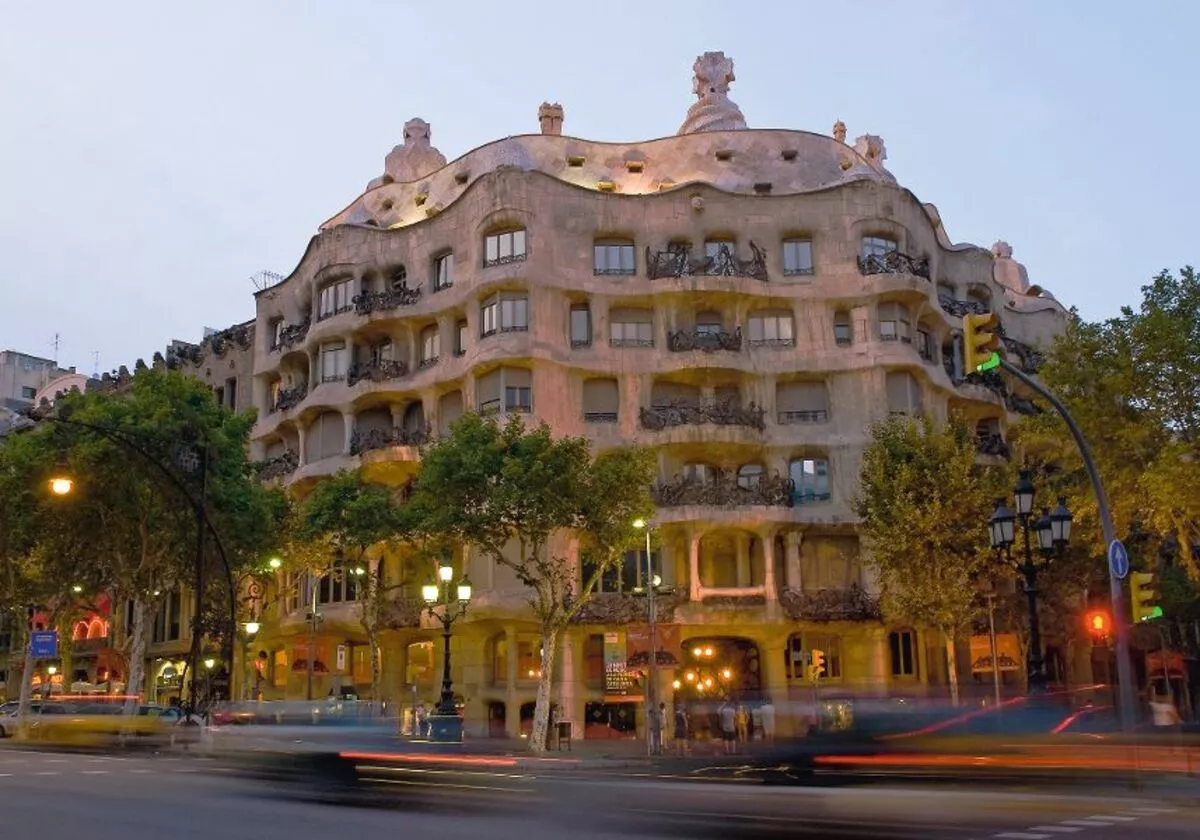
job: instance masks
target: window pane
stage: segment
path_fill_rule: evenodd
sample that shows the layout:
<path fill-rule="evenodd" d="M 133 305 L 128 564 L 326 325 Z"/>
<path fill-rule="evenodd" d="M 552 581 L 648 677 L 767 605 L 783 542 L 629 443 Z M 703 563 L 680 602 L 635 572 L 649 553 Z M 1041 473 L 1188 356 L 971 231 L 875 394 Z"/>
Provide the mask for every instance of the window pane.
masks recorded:
<path fill-rule="evenodd" d="M 576 307 L 571 310 L 570 337 L 572 343 L 590 343 L 591 338 L 590 331 L 590 311 L 585 307 Z"/>
<path fill-rule="evenodd" d="M 488 236 L 485 241 L 486 249 L 485 260 L 492 263 L 498 259 L 499 251 L 499 236 Z"/>
<path fill-rule="evenodd" d="M 523 229 L 515 231 L 511 234 L 512 244 L 512 251 L 514 255 L 522 256 L 526 254 L 526 234 Z"/>

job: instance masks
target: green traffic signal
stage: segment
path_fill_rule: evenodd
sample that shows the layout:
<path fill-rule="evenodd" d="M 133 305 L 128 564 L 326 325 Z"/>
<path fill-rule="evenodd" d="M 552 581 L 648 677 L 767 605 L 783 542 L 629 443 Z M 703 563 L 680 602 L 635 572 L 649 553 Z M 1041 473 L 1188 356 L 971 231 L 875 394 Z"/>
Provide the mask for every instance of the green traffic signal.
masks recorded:
<path fill-rule="evenodd" d="M 989 358 L 977 366 L 976 370 L 980 372 L 990 370 L 999 366 L 1000 364 L 1000 358 L 998 353 L 992 352 Z"/>

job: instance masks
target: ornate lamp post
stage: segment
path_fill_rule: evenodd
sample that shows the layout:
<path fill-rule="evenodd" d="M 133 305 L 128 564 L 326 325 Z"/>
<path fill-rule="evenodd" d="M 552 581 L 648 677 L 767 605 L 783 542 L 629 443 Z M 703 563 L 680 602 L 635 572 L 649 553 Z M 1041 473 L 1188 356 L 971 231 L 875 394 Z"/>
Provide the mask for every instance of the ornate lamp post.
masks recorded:
<path fill-rule="evenodd" d="M 258 682 L 256 677 L 251 690 L 251 672 L 253 668 L 253 662 L 251 656 L 251 650 L 254 639 L 261 628 L 261 624 L 256 620 L 251 620 L 244 623 L 243 667 L 242 667 L 244 683 L 242 692 L 246 700 L 257 699 Z"/>
<path fill-rule="evenodd" d="M 653 573 L 653 566 L 651 550 L 651 539 L 652 523 L 640 518 L 633 521 L 633 527 L 645 532 L 645 556 L 644 587 L 648 600 L 649 652 L 646 699 L 647 748 L 649 755 L 661 750 L 661 743 L 655 744 L 651 723 L 652 716 L 658 714 L 658 659 L 656 630 L 657 620 L 656 595 L 662 579 Z M 660 737 L 666 722 L 660 720 L 657 724 Z"/>
<path fill-rule="evenodd" d="M 997 500 L 995 509 L 988 522 L 991 547 L 1003 554 L 1022 576 L 1027 600 L 1030 636 L 1027 658 L 1027 673 L 1030 693 L 1040 693 L 1045 690 L 1046 677 L 1037 604 L 1037 575 L 1048 566 L 1053 556 L 1061 556 L 1069 540 L 1072 520 L 1072 515 L 1065 505 L 1065 498 L 1060 496 L 1057 507 L 1052 512 L 1046 507 L 1035 520 L 1034 507 L 1035 488 L 1029 471 L 1022 471 L 1014 493 L 1015 513 L 1007 508 L 1003 499 Z M 1016 537 L 1015 524 L 1019 520 L 1023 534 L 1023 552 L 1020 562 L 1013 562 L 1011 549 Z M 1038 552 L 1036 556 L 1032 545 L 1036 538 Z"/>
<path fill-rule="evenodd" d="M 431 741 L 457 743 L 462 741 L 463 721 L 456 708 L 452 686 L 451 669 L 451 636 L 453 624 L 466 614 L 472 593 L 470 581 L 465 574 L 457 583 L 453 583 L 455 572 L 447 555 L 439 565 L 437 573 L 438 582 L 422 586 L 422 594 L 428 614 L 439 621 L 443 627 L 444 649 L 442 690 L 439 704 L 429 721 L 429 736 Z"/>

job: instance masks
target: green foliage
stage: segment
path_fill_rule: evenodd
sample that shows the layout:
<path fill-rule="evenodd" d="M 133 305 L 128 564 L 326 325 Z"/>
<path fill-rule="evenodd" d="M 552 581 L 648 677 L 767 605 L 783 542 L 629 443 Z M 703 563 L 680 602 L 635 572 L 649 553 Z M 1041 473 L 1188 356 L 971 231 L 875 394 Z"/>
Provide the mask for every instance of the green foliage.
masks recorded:
<path fill-rule="evenodd" d="M 392 492 L 384 487 L 365 482 L 360 471 L 342 471 L 333 477 L 319 483 L 299 506 L 297 537 L 303 540 L 314 541 L 327 540 L 331 546 L 353 551 L 360 557 L 371 546 L 397 538 L 406 531 L 405 513 L 395 503 Z"/>
<path fill-rule="evenodd" d="M 862 520 L 862 535 L 869 553 L 868 561 L 878 574 L 886 608 L 896 617 L 951 633 L 967 626 L 978 610 L 977 583 L 997 569 L 987 542 L 986 524 L 997 491 L 996 476 L 987 475 L 977 464 L 977 453 L 968 429 L 958 422 L 939 427 L 927 417 L 917 422 L 894 416 L 874 427 L 871 441 L 864 455 L 856 508 Z"/>

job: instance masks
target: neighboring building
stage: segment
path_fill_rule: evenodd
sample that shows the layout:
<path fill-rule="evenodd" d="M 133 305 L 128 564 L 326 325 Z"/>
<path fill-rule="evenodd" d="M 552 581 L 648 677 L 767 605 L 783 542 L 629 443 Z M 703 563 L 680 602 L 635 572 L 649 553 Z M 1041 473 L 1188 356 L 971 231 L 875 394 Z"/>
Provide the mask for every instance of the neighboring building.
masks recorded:
<path fill-rule="evenodd" d="M 66 369 L 60 368 L 57 362 L 12 350 L 0 351 L 0 407 L 15 409 L 29 408 L 36 404 L 39 393 L 53 381 L 61 377 L 75 373 L 75 367 Z"/>
<path fill-rule="evenodd" d="M 751 702 L 769 696 L 781 710 L 810 700 L 801 655 L 817 647 L 826 653 L 822 696 L 919 694 L 947 680 L 943 641 L 922 629 L 881 623 L 875 585 L 864 569 L 851 503 L 871 422 L 890 414 L 961 415 L 978 429 L 981 457 L 1005 457 L 1008 423 L 1031 404 L 998 376 L 962 376 L 959 351 L 961 314 L 972 310 L 1001 312 L 1008 355 L 1029 368 L 1065 320 L 1062 306 L 1030 282 L 1004 242 L 988 249 L 951 243 L 934 205 L 923 204 L 885 169 L 883 140 L 864 134 L 850 147 L 840 121 L 829 138 L 800 130 L 751 130 L 727 95 L 733 65 L 720 53 L 707 53 L 695 62 L 695 102 L 677 136 L 635 143 L 600 143 L 561 135 L 563 108 L 542 105 L 540 134 L 510 137 L 481 147 L 450 163 L 430 144 L 429 125 L 414 119 L 368 190 L 321 227 L 290 277 L 258 294 L 254 358 L 255 454 L 300 492 L 339 469 L 363 467 L 369 477 L 399 487 L 417 470 L 418 445 L 469 409 L 548 422 L 558 434 L 585 434 L 598 449 L 631 442 L 655 446 L 661 467 L 653 563 L 674 594 L 661 601 L 659 637 L 680 664 L 662 674 L 668 700 L 677 677 L 682 698 L 697 700 L 696 680 Z M 469 618 L 455 629 L 454 677 L 472 733 L 516 733 L 530 714 L 536 690 L 539 636 L 525 606 L 527 594 L 510 572 L 469 549 L 454 558 L 477 587 Z M 369 666 L 352 573 L 286 582 L 256 646 L 267 655 L 266 697 L 304 697 L 311 660 L 317 698 L 368 682 Z M 620 669 L 645 641 L 642 561 L 634 551 L 565 641 L 557 681 L 564 717 L 599 735 L 628 730 L 637 716 Z M 397 596 L 382 648 L 385 700 L 431 703 L 438 694 L 440 643 L 413 600 L 433 572 L 389 554 L 382 574 Z M 578 542 L 562 534 L 550 550 L 579 566 Z M 306 620 L 313 588 L 322 622 Z"/>

